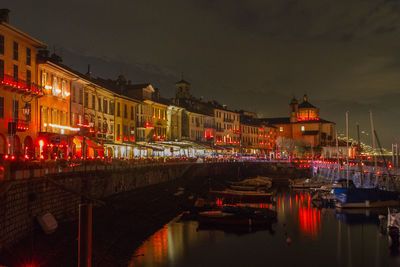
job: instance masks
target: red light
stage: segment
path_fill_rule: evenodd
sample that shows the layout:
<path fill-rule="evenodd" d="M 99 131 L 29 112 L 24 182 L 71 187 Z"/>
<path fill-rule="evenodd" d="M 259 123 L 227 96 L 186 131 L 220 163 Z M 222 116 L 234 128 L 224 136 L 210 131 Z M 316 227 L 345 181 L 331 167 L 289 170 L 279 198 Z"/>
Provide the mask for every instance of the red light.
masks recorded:
<path fill-rule="evenodd" d="M 7 159 L 9 158 L 9 155 L 6 155 L 4 156 L 6 160 Z"/>
<path fill-rule="evenodd" d="M 26 158 L 24 159 L 29 159 L 29 156 L 27 155 L 23 156 Z"/>
<path fill-rule="evenodd" d="M 11 160 L 14 160 L 15 158 L 15 156 L 13 154 L 11 157 Z"/>
<path fill-rule="evenodd" d="M 40 159 L 44 159 L 44 156 L 42 155 L 41 154 Z"/>

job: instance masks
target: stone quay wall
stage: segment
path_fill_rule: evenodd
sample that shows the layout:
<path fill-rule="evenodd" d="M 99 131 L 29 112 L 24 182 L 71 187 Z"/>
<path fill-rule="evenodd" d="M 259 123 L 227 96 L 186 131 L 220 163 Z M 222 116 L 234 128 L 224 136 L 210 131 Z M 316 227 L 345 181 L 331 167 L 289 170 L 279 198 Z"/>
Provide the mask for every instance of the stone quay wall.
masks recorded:
<path fill-rule="evenodd" d="M 35 174 L 24 178 L 0 181 L 0 250 L 11 246 L 25 237 L 35 229 L 36 217 L 49 212 L 60 222 L 74 221 L 78 219 L 78 205 L 86 199 L 92 200 L 96 204 L 102 204 L 101 199 L 123 192 L 129 192 L 138 188 L 186 177 L 197 178 L 208 178 L 226 180 L 236 180 L 246 177 L 254 177 L 258 175 L 272 176 L 278 178 L 283 176 L 288 177 L 305 177 L 311 174 L 310 170 L 298 169 L 291 165 L 272 163 L 251 163 L 228 162 L 224 163 L 189 163 L 143 166 L 136 166 L 106 169 L 88 169 L 65 173 L 61 172 L 48 172 L 38 178 Z"/>

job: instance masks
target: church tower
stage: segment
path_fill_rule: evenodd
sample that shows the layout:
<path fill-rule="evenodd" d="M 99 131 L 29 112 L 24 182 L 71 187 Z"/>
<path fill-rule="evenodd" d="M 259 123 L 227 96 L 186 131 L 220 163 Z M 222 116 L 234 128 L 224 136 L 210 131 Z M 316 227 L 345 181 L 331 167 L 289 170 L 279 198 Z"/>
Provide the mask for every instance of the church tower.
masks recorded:
<path fill-rule="evenodd" d="M 176 98 L 179 99 L 189 99 L 191 98 L 190 91 L 190 83 L 182 79 L 183 80 L 177 81 L 175 85 L 176 85 Z"/>

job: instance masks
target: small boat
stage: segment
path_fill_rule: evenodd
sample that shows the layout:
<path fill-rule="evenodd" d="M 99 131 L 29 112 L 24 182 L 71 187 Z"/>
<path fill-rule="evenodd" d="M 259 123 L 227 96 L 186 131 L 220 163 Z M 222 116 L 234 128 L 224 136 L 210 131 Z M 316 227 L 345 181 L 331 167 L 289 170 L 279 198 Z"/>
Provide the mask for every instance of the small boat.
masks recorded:
<path fill-rule="evenodd" d="M 340 208 L 365 208 L 382 207 L 397 206 L 400 204 L 399 199 L 399 192 L 388 191 L 375 188 L 350 188 L 346 190 L 348 191 L 336 195 L 336 206 Z"/>
<path fill-rule="evenodd" d="M 289 186 L 293 189 L 302 189 L 319 188 L 327 183 L 327 182 L 314 180 L 308 178 L 306 179 L 289 179 Z"/>
<path fill-rule="evenodd" d="M 211 197 L 222 198 L 226 201 L 243 202 L 249 203 L 253 203 L 268 202 L 272 200 L 273 194 L 274 193 L 265 192 L 249 191 L 245 191 L 226 189 L 227 190 L 219 191 L 215 191 L 211 190 L 209 193 Z"/>
<path fill-rule="evenodd" d="M 335 205 L 336 197 L 335 195 L 329 192 L 323 191 L 316 191 L 316 193 L 312 196 L 311 200 L 316 206 L 323 207 L 332 207 Z"/>
<path fill-rule="evenodd" d="M 236 182 L 230 181 L 231 187 L 234 186 L 253 187 L 259 188 L 259 187 L 263 188 L 268 189 L 272 187 L 272 178 L 259 176 L 258 177 L 245 179 L 241 181 Z"/>
<path fill-rule="evenodd" d="M 259 226 L 266 225 L 276 218 L 276 212 L 268 210 L 262 211 L 255 209 L 242 208 L 230 206 L 227 206 L 220 210 L 215 210 L 200 212 L 197 217 L 198 221 L 203 224 L 234 226 Z"/>
<path fill-rule="evenodd" d="M 347 186 L 347 180 L 345 179 L 341 179 L 337 181 L 332 185 L 333 194 L 335 195 L 339 195 L 338 194 L 346 192 L 349 188 L 356 188 L 356 187 L 351 179 L 348 182 L 349 186 Z"/>

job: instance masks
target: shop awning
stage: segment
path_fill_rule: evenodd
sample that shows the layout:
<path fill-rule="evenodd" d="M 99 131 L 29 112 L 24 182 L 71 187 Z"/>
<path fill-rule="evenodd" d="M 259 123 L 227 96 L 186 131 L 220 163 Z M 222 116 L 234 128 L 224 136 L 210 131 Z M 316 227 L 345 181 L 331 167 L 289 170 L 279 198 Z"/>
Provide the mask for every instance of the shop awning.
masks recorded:
<path fill-rule="evenodd" d="M 104 150 L 104 147 L 102 145 L 98 144 L 95 142 L 86 137 L 85 140 L 85 144 L 88 146 L 93 148 L 94 149 L 100 150 Z M 77 138 L 83 145 L 83 137 L 79 136 L 75 136 L 75 138 Z"/>

